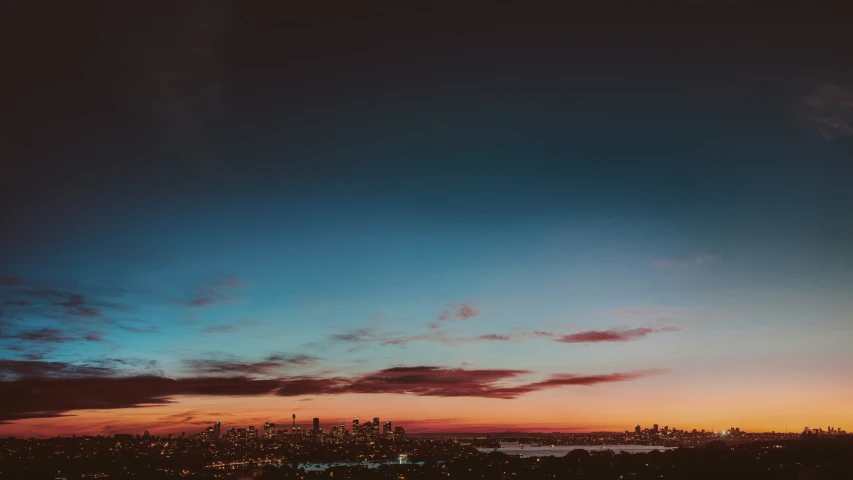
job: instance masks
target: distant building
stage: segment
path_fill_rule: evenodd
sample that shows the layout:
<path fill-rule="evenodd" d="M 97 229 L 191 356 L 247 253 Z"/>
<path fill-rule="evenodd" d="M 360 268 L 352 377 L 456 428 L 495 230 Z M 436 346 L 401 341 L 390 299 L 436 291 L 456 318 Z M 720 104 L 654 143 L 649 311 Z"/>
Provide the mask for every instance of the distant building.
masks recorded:
<path fill-rule="evenodd" d="M 319 418 L 314 418 L 313 421 L 313 432 L 316 434 L 320 433 L 320 422 Z"/>
<path fill-rule="evenodd" d="M 397 440 L 405 440 L 406 434 L 406 432 L 404 428 L 400 426 L 397 426 L 394 430 L 394 439 Z"/>
<path fill-rule="evenodd" d="M 254 426 L 249 426 L 247 433 L 247 438 L 252 439 L 257 439 L 258 437 L 258 432 L 255 428 Z"/>
<path fill-rule="evenodd" d="M 265 422 L 264 427 L 264 438 L 271 439 L 275 437 L 276 431 L 276 427 L 274 423 Z"/>
<path fill-rule="evenodd" d="M 387 421 L 384 425 L 383 432 L 383 436 L 388 437 L 390 437 L 392 433 L 392 423 L 391 421 Z"/>
<path fill-rule="evenodd" d="M 659 431 L 658 424 L 654 424 L 653 426 L 653 430 L 656 434 Z"/>
<path fill-rule="evenodd" d="M 217 421 L 213 426 L 213 437 L 218 439 L 221 435 L 221 422 Z"/>
<path fill-rule="evenodd" d="M 373 436 L 379 436 L 380 428 L 380 422 L 379 417 L 375 417 L 373 418 L 372 427 L 372 432 Z"/>
<path fill-rule="evenodd" d="M 358 435 L 359 431 L 359 420 L 360 419 L 356 418 L 352 420 L 352 434 L 354 435 Z"/>
<path fill-rule="evenodd" d="M 245 439 L 248 437 L 246 428 L 238 428 L 236 431 L 236 438 L 239 439 Z"/>
<path fill-rule="evenodd" d="M 641 432 L 641 427 L 639 424 L 635 426 L 635 432 L 636 434 L 640 434 Z"/>

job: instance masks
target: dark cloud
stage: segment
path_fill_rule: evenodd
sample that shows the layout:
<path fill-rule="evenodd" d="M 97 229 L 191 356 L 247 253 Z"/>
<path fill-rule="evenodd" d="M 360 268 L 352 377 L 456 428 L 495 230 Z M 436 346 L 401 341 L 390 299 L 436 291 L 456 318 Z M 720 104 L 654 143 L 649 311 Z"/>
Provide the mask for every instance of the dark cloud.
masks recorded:
<path fill-rule="evenodd" d="M 2 305 L 15 306 L 25 306 L 29 304 L 30 303 L 24 300 L 4 300 Z"/>
<path fill-rule="evenodd" d="M 471 370 L 457 368 L 453 369 L 434 366 L 417 366 L 389 368 L 361 376 L 341 388 L 345 393 L 383 393 L 412 394 L 420 396 L 429 396 L 452 397 L 466 396 L 496 398 L 508 398 L 505 388 L 498 385 L 499 382 L 513 379 L 532 372 L 524 370 L 491 369 Z"/>
<path fill-rule="evenodd" d="M 277 354 L 271 355 L 260 361 L 242 361 L 231 358 L 224 359 L 200 359 L 186 360 L 184 364 L 187 371 L 196 375 L 207 375 L 226 376 L 230 375 L 253 376 L 265 376 L 274 375 L 294 366 L 313 366 L 319 359 L 315 357 L 304 355 L 298 355 L 292 356 Z"/>
<path fill-rule="evenodd" d="M 55 378 L 58 377 L 82 377 L 97 376 L 101 377 L 114 375 L 118 372 L 114 367 L 97 364 L 75 364 L 64 362 L 48 362 L 32 360 L 0 360 L 0 378 L 7 379 L 5 378 L 34 377 L 40 378 L 45 377 Z"/>
<path fill-rule="evenodd" d="M 60 416 L 74 410 L 127 408 L 170 403 L 172 397 L 181 395 L 218 396 L 248 396 L 269 395 L 288 396 L 354 394 L 405 394 L 421 396 L 509 399 L 535 391 L 566 386 L 590 386 L 599 384 L 628 381 L 662 372 L 653 370 L 593 375 L 554 375 L 542 381 L 512 385 L 507 384 L 533 372 L 513 369 L 471 369 L 430 366 L 394 367 L 350 377 L 295 376 L 273 379 L 257 379 L 242 375 L 177 378 L 150 375 L 116 376 L 121 361 L 106 359 L 101 364 L 73 365 L 60 362 L 45 362 L 0 360 L 0 378 L 8 379 L 0 382 L 0 422 L 28 418 Z M 299 357 L 283 357 L 286 361 L 297 362 L 309 361 Z"/>
<path fill-rule="evenodd" d="M 10 335 L 6 338 L 14 338 L 27 341 L 32 341 L 50 343 L 60 343 L 73 341 L 77 338 L 66 335 L 56 329 L 48 328 L 44 328 L 42 329 L 22 332 L 12 335 Z"/>
<path fill-rule="evenodd" d="M 84 334 L 82 338 L 84 340 L 94 342 L 100 342 L 104 341 L 102 336 L 100 333 L 96 332 L 89 332 L 91 333 Z"/>
<path fill-rule="evenodd" d="M 158 376 L 138 376 L 114 378 L 95 376 L 68 378 L 26 378 L 8 382 L 0 382 L 0 421 L 58 416 L 66 412 L 83 409 L 111 409 L 136 407 L 169 403 L 171 397 L 182 395 L 224 396 L 270 394 L 280 385 L 276 380 L 260 380 L 236 377 L 222 378 L 215 377 L 174 379 Z"/>
<path fill-rule="evenodd" d="M 123 310 L 127 308 L 122 305 L 102 299 L 93 299 L 90 294 L 49 288 L 30 287 L 8 290 L 4 293 L 8 298 L 4 299 L 4 305 L 15 307 L 14 314 L 63 320 L 70 319 L 88 319 L 94 321 L 105 321 L 103 314 L 104 309 L 115 310 Z M 96 296 L 104 296 L 96 291 Z"/>
<path fill-rule="evenodd" d="M 20 278 L 8 276 L 0 276 L 0 286 L 14 286 L 23 284 L 23 280 Z"/>
<path fill-rule="evenodd" d="M 104 341 L 99 332 L 88 332 L 80 334 L 72 334 L 58 329 L 50 328 L 42 328 L 35 330 L 23 331 L 13 334 L 0 334 L 0 338 L 13 339 L 30 342 L 45 343 L 64 343 L 78 341 L 84 341 L 99 342 Z"/>
<path fill-rule="evenodd" d="M 673 326 L 668 326 L 659 328 L 651 328 L 645 327 L 628 329 L 593 330 L 580 332 L 573 334 L 561 336 L 555 339 L 556 342 L 565 343 L 585 343 L 608 342 L 624 342 L 636 340 L 644 338 L 653 333 L 669 332 L 678 331 L 680 328 Z"/>
<path fill-rule="evenodd" d="M 216 278 L 207 282 L 195 289 L 188 299 L 182 302 L 186 306 L 198 308 L 231 302 L 234 298 L 232 290 L 236 287 L 241 287 L 245 283 L 240 279 L 233 276 L 218 275 Z"/>

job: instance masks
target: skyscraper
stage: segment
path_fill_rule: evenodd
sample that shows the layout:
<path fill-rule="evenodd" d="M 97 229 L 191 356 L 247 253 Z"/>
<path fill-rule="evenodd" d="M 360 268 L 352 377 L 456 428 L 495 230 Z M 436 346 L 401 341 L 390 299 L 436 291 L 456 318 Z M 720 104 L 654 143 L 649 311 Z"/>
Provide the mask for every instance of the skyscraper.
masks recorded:
<path fill-rule="evenodd" d="M 372 429 L 372 435 L 375 436 L 379 436 L 380 430 L 379 417 L 375 417 L 373 418 Z"/>
<path fill-rule="evenodd" d="M 257 439 L 258 437 L 258 432 L 253 425 L 248 427 L 247 435 L 249 439 Z"/>
<path fill-rule="evenodd" d="M 319 418 L 314 418 L 313 421 L 313 431 L 315 434 L 319 434 L 320 430 L 320 422 Z"/>
<path fill-rule="evenodd" d="M 641 432 L 641 427 L 639 424 L 635 426 L 635 432 L 636 434 L 640 434 Z"/>
<path fill-rule="evenodd" d="M 384 425 L 383 432 L 383 436 L 388 437 L 390 437 L 392 433 L 392 425 L 391 421 L 387 421 Z"/>
<path fill-rule="evenodd" d="M 405 438 L 406 432 L 404 428 L 400 426 L 397 426 L 394 430 L 394 439 L 397 440 L 405 440 Z"/>
<path fill-rule="evenodd" d="M 213 429 L 213 437 L 218 439 L 221 435 L 221 422 L 218 421 L 214 424 Z"/>
<path fill-rule="evenodd" d="M 359 424 L 359 420 L 358 418 L 354 418 L 352 422 L 352 434 L 354 435 L 358 435 Z"/>
<path fill-rule="evenodd" d="M 273 423 L 266 422 L 264 425 L 264 438 L 266 438 L 271 439 L 275 437 L 276 429 L 275 424 Z"/>

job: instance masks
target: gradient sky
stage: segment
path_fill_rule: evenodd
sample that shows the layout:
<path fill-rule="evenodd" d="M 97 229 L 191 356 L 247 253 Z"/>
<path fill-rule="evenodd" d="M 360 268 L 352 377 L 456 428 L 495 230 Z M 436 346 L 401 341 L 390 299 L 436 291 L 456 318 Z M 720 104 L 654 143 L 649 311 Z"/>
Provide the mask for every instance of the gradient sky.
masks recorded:
<path fill-rule="evenodd" d="M 51 14 L 20 4 L 11 16 L 3 96 L 7 96 L 0 182 L 0 436 L 196 431 L 219 419 L 228 427 L 320 419 L 324 427 L 357 417 L 391 420 L 415 432 L 529 429 L 549 431 L 621 430 L 654 423 L 680 428 L 777 430 L 830 425 L 853 430 L 853 296 L 853 78 L 844 16 L 819 17 L 816 10 L 762 11 L 714 5 L 714 10 L 462 9 L 455 2 L 272 11 L 206 1 L 203 6 L 55 5 Z"/>

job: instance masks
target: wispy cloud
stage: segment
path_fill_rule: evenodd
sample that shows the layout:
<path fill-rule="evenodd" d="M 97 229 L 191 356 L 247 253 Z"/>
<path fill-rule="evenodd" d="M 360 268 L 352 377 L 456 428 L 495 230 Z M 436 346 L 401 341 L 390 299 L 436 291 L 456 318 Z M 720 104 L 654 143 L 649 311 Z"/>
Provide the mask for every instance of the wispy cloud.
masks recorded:
<path fill-rule="evenodd" d="M 627 342 L 642 339 L 651 334 L 658 333 L 679 331 L 680 329 L 674 326 L 665 326 L 658 328 L 651 328 L 647 327 L 627 329 L 589 330 L 567 335 L 563 335 L 554 339 L 557 343 L 587 343 L 610 342 Z"/>
<path fill-rule="evenodd" d="M 243 322 L 236 322 L 225 324 L 214 325 L 202 328 L 199 332 L 208 334 L 219 333 L 232 333 L 255 327 L 260 326 L 261 322 L 251 321 L 245 321 Z"/>
<path fill-rule="evenodd" d="M 715 260 L 714 256 L 706 254 L 702 254 L 680 259 L 662 259 L 652 262 L 652 265 L 656 268 L 660 269 L 673 268 L 685 268 L 701 266 Z"/>
<path fill-rule="evenodd" d="M 483 335 L 477 336 L 477 340 L 490 341 L 510 341 L 513 339 L 506 335 L 498 334 L 487 334 Z"/>
<path fill-rule="evenodd" d="M 817 85 L 811 93 L 805 97 L 803 103 L 808 113 L 808 119 L 817 129 L 823 138 L 830 140 L 853 135 L 853 88 L 831 83 L 825 82 Z"/>
<path fill-rule="evenodd" d="M 21 331 L 13 334 L 1 334 L 0 338 L 16 339 L 21 341 L 25 341 L 41 343 L 64 343 L 78 341 L 101 342 L 104 340 L 99 332 L 87 332 L 80 334 L 75 334 L 57 329 L 51 328 L 41 328 L 41 329 Z"/>
<path fill-rule="evenodd" d="M 21 278 L 9 276 L 4 276 L 0 275 L 0 286 L 15 286 L 23 284 L 23 280 Z"/>
<path fill-rule="evenodd" d="M 226 356 L 222 358 L 184 360 L 185 369 L 192 374 L 203 375 L 230 376 L 234 375 L 243 376 L 267 376 L 280 374 L 292 367 L 309 367 L 315 365 L 319 358 L 306 355 L 293 355 L 275 354 L 270 355 L 259 361 L 245 361 L 239 360 L 232 356 Z"/>
<path fill-rule="evenodd" d="M 345 342 L 359 343 L 373 341 L 377 338 L 376 332 L 374 329 L 366 328 L 362 328 L 347 332 L 334 334 L 330 335 L 330 339 L 334 341 Z"/>
<path fill-rule="evenodd" d="M 508 335 L 492 333 L 469 337 L 455 337 L 441 331 L 430 331 L 425 333 L 410 335 L 405 335 L 398 332 L 385 332 L 365 328 L 348 332 L 330 335 L 330 340 L 341 342 L 356 343 L 362 344 L 367 343 L 372 343 L 389 346 L 403 346 L 415 342 L 435 342 L 447 345 L 465 344 L 486 341 L 514 341 L 514 337 Z"/>
<path fill-rule="evenodd" d="M 480 313 L 472 304 L 466 303 L 448 306 L 448 308 L 442 311 L 439 315 L 436 320 L 427 324 L 428 328 L 439 328 L 444 324 L 456 320 L 461 320 L 466 321 L 471 318 L 476 316 Z"/>
<path fill-rule="evenodd" d="M 198 308 L 207 307 L 219 304 L 231 302 L 235 299 L 233 289 L 244 286 L 246 282 L 236 277 L 223 275 L 219 274 L 213 279 L 206 281 L 200 286 L 194 289 L 190 296 L 182 302 L 186 306 Z"/>

